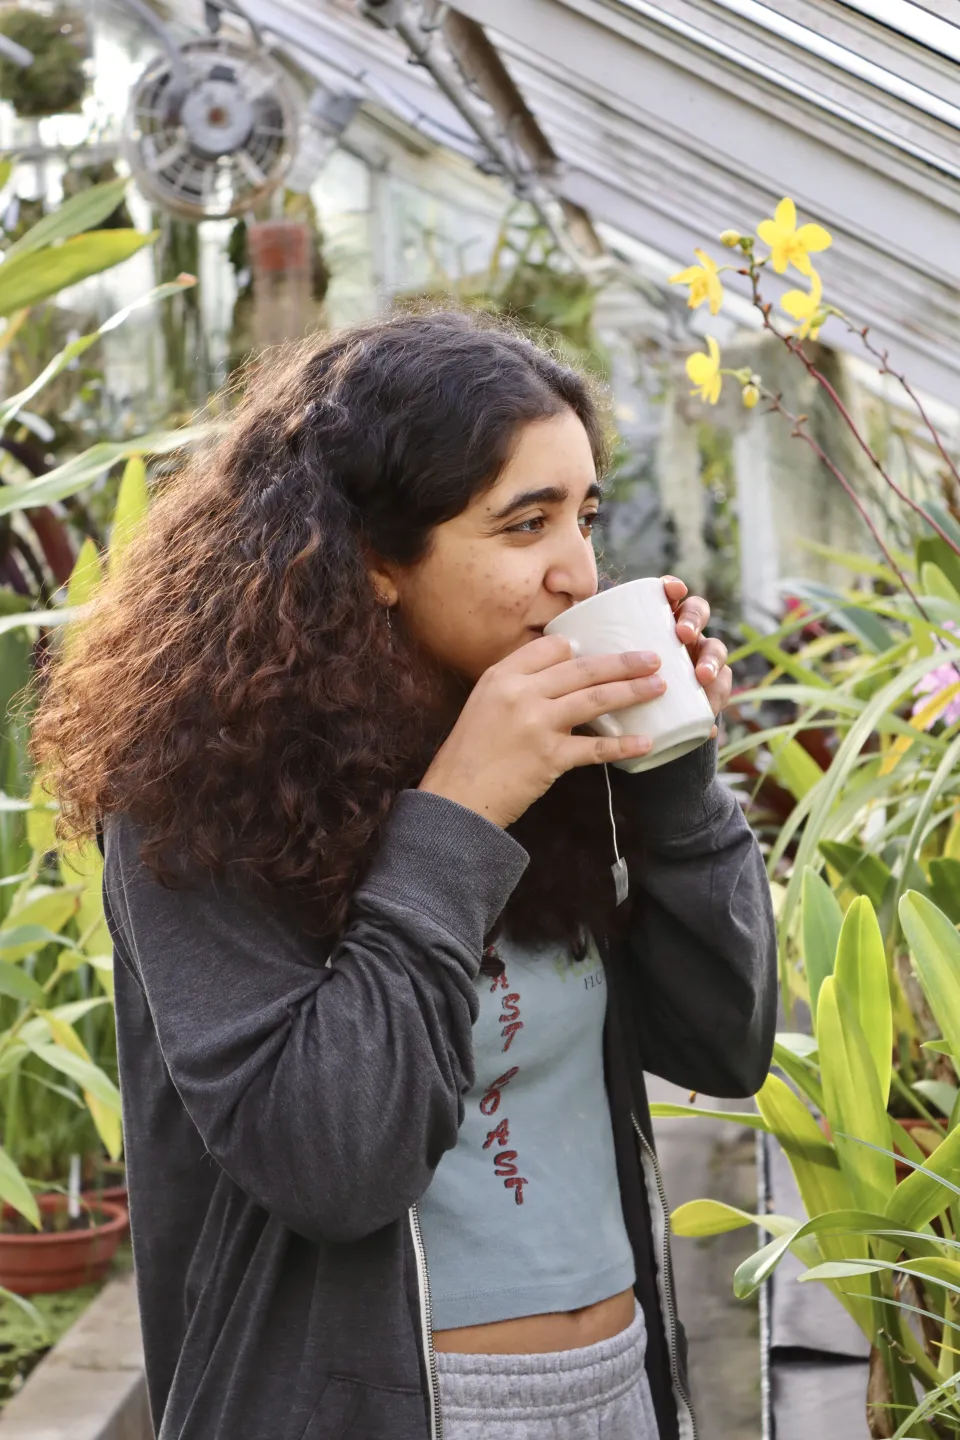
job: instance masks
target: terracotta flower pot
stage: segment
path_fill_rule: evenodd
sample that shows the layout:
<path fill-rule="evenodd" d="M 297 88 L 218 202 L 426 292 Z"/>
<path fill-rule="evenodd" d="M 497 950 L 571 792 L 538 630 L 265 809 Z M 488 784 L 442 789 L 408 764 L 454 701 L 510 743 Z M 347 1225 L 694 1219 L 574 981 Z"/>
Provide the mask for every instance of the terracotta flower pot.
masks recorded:
<path fill-rule="evenodd" d="M 85 1188 L 81 1193 L 81 1198 L 84 1203 L 92 1208 L 96 1208 L 102 1200 L 122 1207 L 129 1211 L 128 1191 L 125 1184 L 119 1184 L 98 1189 L 94 1187 Z"/>
<path fill-rule="evenodd" d="M 97 1198 L 96 1209 L 100 1214 L 100 1222 L 88 1228 L 47 1233 L 42 1231 L 19 1234 L 0 1231 L 0 1285 L 22 1295 L 68 1290 L 102 1279 L 106 1273 L 128 1225 L 127 1211 L 123 1206 Z M 40 1195 L 38 1201 L 42 1216 L 62 1215 L 67 1205 L 66 1197 L 60 1194 Z M 2 1219 L 7 1223 L 18 1216 L 11 1206 L 4 1206 Z"/>

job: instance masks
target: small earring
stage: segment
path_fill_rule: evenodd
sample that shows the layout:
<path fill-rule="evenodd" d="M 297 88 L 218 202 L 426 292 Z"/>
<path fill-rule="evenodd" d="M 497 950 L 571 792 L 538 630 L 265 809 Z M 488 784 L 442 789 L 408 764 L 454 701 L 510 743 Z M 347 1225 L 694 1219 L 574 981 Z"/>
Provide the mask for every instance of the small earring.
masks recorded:
<path fill-rule="evenodd" d="M 386 622 L 388 630 L 392 635 L 393 632 L 392 607 L 388 606 L 386 608 Z"/>

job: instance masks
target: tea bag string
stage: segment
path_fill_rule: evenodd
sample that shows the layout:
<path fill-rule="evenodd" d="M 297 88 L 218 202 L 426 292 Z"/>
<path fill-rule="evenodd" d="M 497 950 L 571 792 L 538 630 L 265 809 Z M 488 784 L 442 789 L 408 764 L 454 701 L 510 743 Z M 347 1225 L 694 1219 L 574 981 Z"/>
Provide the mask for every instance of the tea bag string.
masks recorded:
<path fill-rule="evenodd" d="M 612 789 L 609 772 L 609 766 L 605 763 L 603 767 L 607 790 L 609 814 L 611 824 L 613 845 L 615 860 L 611 868 L 615 888 L 616 904 L 618 908 L 626 899 L 629 892 L 629 878 L 626 860 L 619 853 L 613 803 Z"/>

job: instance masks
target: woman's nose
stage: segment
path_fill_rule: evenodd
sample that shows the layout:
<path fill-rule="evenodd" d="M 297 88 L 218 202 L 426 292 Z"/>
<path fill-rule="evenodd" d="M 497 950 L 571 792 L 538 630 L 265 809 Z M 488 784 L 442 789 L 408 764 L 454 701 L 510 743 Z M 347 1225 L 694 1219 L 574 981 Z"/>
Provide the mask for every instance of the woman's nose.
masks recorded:
<path fill-rule="evenodd" d="M 591 597 L 597 590 L 597 571 L 595 554 L 592 545 L 586 541 L 578 530 L 575 543 L 564 547 L 564 553 L 556 557 L 548 569 L 543 582 L 549 593 L 567 595 L 575 603 Z"/>

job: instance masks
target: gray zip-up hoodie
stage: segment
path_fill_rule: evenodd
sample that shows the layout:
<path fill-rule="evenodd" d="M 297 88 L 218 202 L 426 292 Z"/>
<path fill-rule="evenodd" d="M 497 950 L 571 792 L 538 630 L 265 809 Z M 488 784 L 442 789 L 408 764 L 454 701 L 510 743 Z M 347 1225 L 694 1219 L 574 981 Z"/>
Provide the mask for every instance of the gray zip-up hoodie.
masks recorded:
<path fill-rule="evenodd" d="M 430 794 L 408 790 L 397 798 L 374 864 L 352 899 L 349 922 L 335 944 L 308 940 L 281 903 L 269 908 L 233 882 L 202 876 L 190 890 L 163 888 L 139 859 L 140 831 L 127 815 L 108 816 L 103 835 L 105 908 L 114 943 L 119 1056 L 132 1230 L 151 1408 L 159 1440 L 441 1440 L 442 1420 L 430 1331 L 429 1282 L 416 1209 L 442 1153 L 456 1143 L 465 1093 L 473 1081 L 472 1028 L 483 943 L 524 870 L 527 855 L 509 835 L 469 810 Z M 770 1061 L 776 1008 L 775 932 L 761 855 L 731 792 L 715 780 L 714 745 L 644 776 L 615 775 L 619 804 L 632 807 L 646 851 L 628 937 L 604 947 L 609 989 L 604 1057 L 622 1199 L 649 1336 L 647 1361 L 662 1440 L 693 1440 L 696 1431 L 686 1389 L 683 1338 L 673 1302 L 665 1213 L 643 1083 L 643 1069 L 713 1096 L 746 1096 L 760 1087 Z"/>

